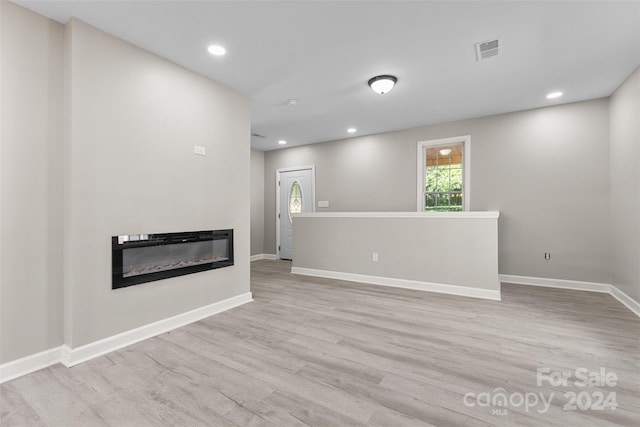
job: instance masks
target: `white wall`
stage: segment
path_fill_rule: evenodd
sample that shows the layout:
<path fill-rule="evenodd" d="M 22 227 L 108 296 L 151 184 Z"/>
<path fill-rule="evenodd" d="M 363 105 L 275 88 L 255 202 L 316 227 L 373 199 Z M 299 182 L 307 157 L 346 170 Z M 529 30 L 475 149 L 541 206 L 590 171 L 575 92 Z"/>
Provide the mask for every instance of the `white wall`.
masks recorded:
<path fill-rule="evenodd" d="M 637 68 L 613 94 L 610 101 L 610 151 L 612 258 L 613 284 L 640 303 L 640 68 Z"/>
<path fill-rule="evenodd" d="M 63 26 L 48 19 L 6 1 L 0 1 L 0 89 L 1 95 L 0 172 L 0 364 L 62 344 L 63 331 L 62 304 L 62 246 L 63 86 Z"/>
<path fill-rule="evenodd" d="M 250 110 L 248 97 L 104 33 L 80 21 L 72 20 L 67 26 L 68 74 L 71 80 L 68 89 L 70 130 L 66 140 L 68 157 L 65 205 L 65 291 L 71 305 L 65 339 L 67 346 L 76 347 L 152 322 L 244 293 L 249 292 L 250 184 Z M 132 233 L 154 233 L 234 228 L 235 266 L 179 277 L 111 291 L 111 236 Z M 208 156 L 193 155 L 193 145 L 205 146 Z"/>
<path fill-rule="evenodd" d="M 262 254 L 264 245 L 264 152 L 255 150 L 251 150 L 251 234 L 250 238 L 251 242 L 251 255 Z"/>
<path fill-rule="evenodd" d="M 499 222 L 500 273 L 516 275 L 610 283 L 611 273 L 609 225 L 609 169 L 608 98 L 422 127 L 331 142 L 265 152 L 265 253 L 275 253 L 275 194 L 274 177 L 276 169 L 302 165 L 316 165 L 316 200 L 328 200 L 331 208 L 316 211 L 415 211 L 416 185 L 416 143 L 420 141 L 470 134 L 472 143 L 471 184 L 471 210 L 499 210 L 501 214 Z M 550 261 L 543 260 L 545 251 L 553 254 Z"/>

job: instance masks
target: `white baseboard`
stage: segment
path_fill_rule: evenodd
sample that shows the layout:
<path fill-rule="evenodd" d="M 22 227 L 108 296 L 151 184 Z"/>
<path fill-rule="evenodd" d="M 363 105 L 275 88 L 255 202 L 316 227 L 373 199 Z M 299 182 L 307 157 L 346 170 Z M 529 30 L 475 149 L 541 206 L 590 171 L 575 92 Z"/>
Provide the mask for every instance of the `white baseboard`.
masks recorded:
<path fill-rule="evenodd" d="M 130 330 L 89 344 L 74 348 L 63 345 L 62 350 L 61 361 L 65 366 L 70 367 L 94 358 L 166 332 L 247 303 L 252 301 L 252 294 L 250 292 L 230 298 L 187 312 Z"/>
<path fill-rule="evenodd" d="M 557 288 L 573 290 L 579 290 L 595 292 L 610 293 L 611 287 L 613 285 L 600 283 L 570 280 L 533 277 L 501 274 L 499 276 L 501 283 L 507 283 L 545 287 Z"/>
<path fill-rule="evenodd" d="M 172 330 L 253 301 L 251 291 L 243 294 L 152 323 L 82 346 L 74 348 L 65 345 L 31 355 L 0 365 L 0 383 L 11 380 L 57 363 L 61 363 L 68 367 L 73 366 L 91 359 Z"/>
<path fill-rule="evenodd" d="M 266 254 L 265 253 L 261 254 L 251 255 L 250 260 L 251 262 L 261 260 L 275 260 L 277 259 L 275 254 Z"/>
<path fill-rule="evenodd" d="M 601 283 L 556 279 L 509 275 L 499 274 L 501 283 L 511 283 L 515 284 L 536 286 L 575 290 L 605 293 L 609 294 L 620 302 L 640 318 L 640 303 L 629 296 L 614 285 Z"/>
<path fill-rule="evenodd" d="M 349 281 L 377 285 L 424 291 L 478 298 L 500 301 L 500 290 L 494 290 L 480 289 L 456 285 L 442 284 L 403 279 L 340 272 L 325 270 L 321 270 L 297 267 L 292 267 L 291 273 L 296 274 Z"/>
<path fill-rule="evenodd" d="M 6 363 L 0 365 L 0 384 L 11 380 L 50 366 L 60 362 L 61 347 L 57 347 L 34 354 Z"/>
<path fill-rule="evenodd" d="M 635 314 L 640 318 L 640 303 L 632 298 L 624 292 L 612 284 L 611 295 L 624 305 Z"/>

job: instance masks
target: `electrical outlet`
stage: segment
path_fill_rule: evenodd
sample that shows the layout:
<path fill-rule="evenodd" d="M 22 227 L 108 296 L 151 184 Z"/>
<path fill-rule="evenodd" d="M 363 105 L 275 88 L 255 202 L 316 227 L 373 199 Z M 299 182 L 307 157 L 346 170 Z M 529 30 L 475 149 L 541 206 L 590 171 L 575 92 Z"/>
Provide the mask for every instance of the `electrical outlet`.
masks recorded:
<path fill-rule="evenodd" d="M 199 146 L 194 146 L 194 154 L 204 156 L 206 155 L 206 151 L 205 147 Z"/>
<path fill-rule="evenodd" d="M 546 260 L 550 260 L 551 258 L 551 254 L 549 253 L 545 253 L 544 255 L 544 259 Z"/>
<path fill-rule="evenodd" d="M 372 262 L 378 262 L 378 253 L 376 252 L 372 252 Z"/>

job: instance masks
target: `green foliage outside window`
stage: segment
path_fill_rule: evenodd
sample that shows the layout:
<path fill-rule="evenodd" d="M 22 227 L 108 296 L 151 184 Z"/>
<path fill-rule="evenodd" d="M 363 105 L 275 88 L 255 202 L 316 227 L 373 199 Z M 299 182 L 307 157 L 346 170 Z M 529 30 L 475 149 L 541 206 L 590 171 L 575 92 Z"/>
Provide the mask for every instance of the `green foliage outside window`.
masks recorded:
<path fill-rule="evenodd" d="M 429 166 L 426 169 L 425 184 L 425 211 L 462 211 L 463 196 L 462 191 L 463 185 L 462 164 L 459 163 L 455 164 L 446 164 L 435 166 Z"/>
<path fill-rule="evenodd" d="M 462 164 L 453 164 L 451 165 L 443 165 L 427 167 L 426 178 L 425 182 L 426 186 L 426 192 L 439 192 L 462 191 Z"/>

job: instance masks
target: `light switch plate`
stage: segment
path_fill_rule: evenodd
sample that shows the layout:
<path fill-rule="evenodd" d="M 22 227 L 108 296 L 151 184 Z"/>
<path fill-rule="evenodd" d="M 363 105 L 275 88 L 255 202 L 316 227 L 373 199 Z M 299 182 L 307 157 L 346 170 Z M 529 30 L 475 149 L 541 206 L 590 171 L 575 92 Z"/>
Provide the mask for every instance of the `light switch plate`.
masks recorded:
<path fill-rule="evenodd" d="M 206 155 L 206 151 L 205 147 L 199 146 L 194 146 L 194 154 L 205 156 Z"/>
<path fill-rule="evenodd" d="M 328 208 L 329 206 L 329 201 L 318 201 L 318 207 L 321 208 Z"/>

